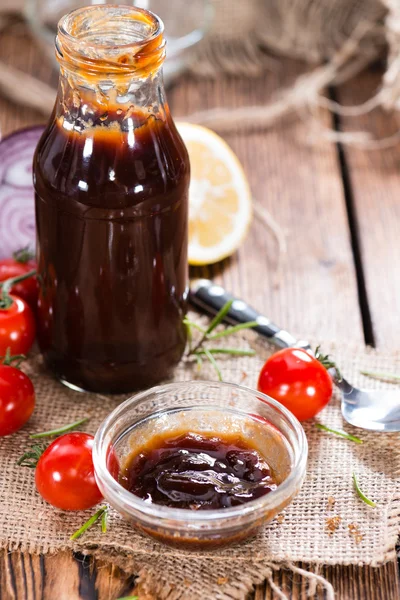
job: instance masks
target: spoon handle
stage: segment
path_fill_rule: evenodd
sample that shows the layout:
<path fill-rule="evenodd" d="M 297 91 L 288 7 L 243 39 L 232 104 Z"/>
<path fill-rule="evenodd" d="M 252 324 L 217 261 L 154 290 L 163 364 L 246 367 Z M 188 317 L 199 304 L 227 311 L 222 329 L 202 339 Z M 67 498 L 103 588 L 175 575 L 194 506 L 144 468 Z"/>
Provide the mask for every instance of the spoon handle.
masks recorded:
<path fill-rule="evenodd" d="M 255 331 L 261 335 L 268 338 L 273 344 L 280 348 L 285 348 L 295 346 L 301 347 L 306 349 L 310 348 L 308 342 L 296 340 L 290 333 L 276 325 L 241 299 L 236 298 L 220 286 L 207 279 L 199 279 L 192 282 L 189 294 L 189 299 L 192 305 L 198 309 L 209 314 L 214 315 L 229 301 L 233 301 L 231 308 L 224 319 L 227 323 L 235 325 L 251 321 L 257 321 L 258 325 L 252 328 Z"/>

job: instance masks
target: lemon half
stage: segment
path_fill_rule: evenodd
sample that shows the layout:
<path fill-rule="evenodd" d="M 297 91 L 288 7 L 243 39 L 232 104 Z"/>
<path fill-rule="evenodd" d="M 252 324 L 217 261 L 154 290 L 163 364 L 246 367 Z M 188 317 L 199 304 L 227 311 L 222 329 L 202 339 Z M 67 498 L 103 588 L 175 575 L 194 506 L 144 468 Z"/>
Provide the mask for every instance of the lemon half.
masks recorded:
<path fill-rule="evenodd" d="M 188 123 L 177 123 L 177 127 L 188 150 L 191 166 L 191 180 L 189 194 L 189 265 L 212 264 L 233 254 L 241 244 L 250 226 L 252 214 L 252 205 L 251 194 L 248 182 L 239 160 L 224 140 L 212 131 L 204 127 Z"/>

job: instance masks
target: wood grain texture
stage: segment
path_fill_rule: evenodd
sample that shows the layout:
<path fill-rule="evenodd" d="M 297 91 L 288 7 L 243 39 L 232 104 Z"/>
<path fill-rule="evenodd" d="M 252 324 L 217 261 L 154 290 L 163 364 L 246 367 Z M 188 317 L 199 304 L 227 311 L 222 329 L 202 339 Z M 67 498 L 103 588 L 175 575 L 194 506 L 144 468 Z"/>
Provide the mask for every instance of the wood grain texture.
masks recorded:
<path fill-rule="evenodd" d="M 300 119 L 279 123 L 269 130 L 247 132 L 238 130 L 224 137 L 236 153 L 244 166 L 256 202 L 268 210 L 286 234 L 287 245 L 278 288 L 275 284 L 277 250 L 276 239 L 261 221 L 255 217 L 247 239 L 235 256 L 214 266 L 192 270 L 192 276 L 212 277 L 249 301 L 282 326 L 302 336 L 311 335 L 328 339 L 340 339 L 350 335 L 355 342 L 363 339 L 359 310 L 353 259 L 350 244 L 343 190 L 335 146 L 324 142 L 310 142 L 308 125 Z M 276 90 L 290 83 L 299 73 L 299 64 L 288 61 L 282 71 L 267 74 L 263 79 L 253 80 L 223 79 L 216 82 L 189 79 L 175 86 L 168 95 L 173 113 L 176 119 L 201 109 L 225 106 L 232 107 L 266 102 Z M 322 112 L 320 116 L 325 125 L 330 125 L 330 115 Z"/>
<path fill-rule="evenodd" d="M 235 257 L 213 267 L 193 270 L 191 275 L 213 277 L 264 311 L 271 317 L 295 333 L 338 339 L 349 336 L 360 342 L 363 336 L 358 302 L 356 281 L 341 177 L 335 146 L 322 142 L 308 144 L 308 126 L 300 120 L 285 124 L 280 123 L 266 132 L 243 133 L 239 130 L 225 137 L 244 165 L 256 201 L 269 210 L 287 234 L 288 249 L 278 287 L 275 287 L 276 241 L 256 218 L 246 242 Z M 78 555 L 60 553 L 54 556 L 31 556 L 27 554 L 2 552 L 0 556 L 0 600 L 112 600 L 135 593 L 135 577 L 128 576 L 113 566 Z M 268 74 L 260 81 L 242 81 L 228 78 L 215 82 L 198 82 L 188 79 L 173 88 L 168 95 L 175 116 L 184 115 L 201 108 L 220 106 L 236 106 L 265 101 L 280 86 L 289 83 L 298 72 L 298 65 L 289 62 L 284 71 Z M 396 600 L 400 598 L 396 566 L 395 561 L 378 569 L 351 567 L 331 567 L 322 569 L 321 573 L 334 585 L 338 600 Z M 37 74 L 47 81 L 52 77 L 46 64 L 35 50 L 23 30 L 18 29 L 11 34 L 0 34 L 0 58 L 20 68 Z M 3 135 L 21 126 L 43 122 L 43 117 L 0 97 L 0 126 Z M 284 570 L 273 574 L 273 580 L 290 598 L 303 600 L 307 599 L 307 583 L 298 576 Z M 266 583 L 257 587 L 251 598 L 258 600 L 271 600 L 275 597 Z M 327 113 L 321 113 L 322 120 L 329 126 L 331 120 Z M 385 316 L 377 310 L 374 316 L 378 324 Z M 319 589 L 316 598 L 321 599 L 325 596 Z M 389 314 L 394 311 L 385 304 L 385 311 Z M 363 236 L 369 230 L 361 228 Z"/>
<path fill-rule="evenodd" d="M 352 198 L 360 242 L 360 249 L 365 278 L 365 282 L 375 341 L 378 347 L 391 348 L 399 348 L 398 333 L 400 329 L 400 270 L 395 266 L 400 264 L 400 141 L 388 149 L 368 150 L 352 147 L 343 147 L 347 163 L 352 192 Z M 369 131 L 374 138 L 381 139 L 388 137 L 399 131 L 400 119 L 398 114 L 377 110 L 364 116 L 348 118 L 340 118 L 343 131 Z M 372 95 L 378 89 L 381 79 L 381 72 L 377 70 L 361 75 L 338 91 L 338 99 L 344 104 L 359 104 Z"/>
<path fill-rule="evenodd" d="M 0 557 L 0 600 L 116 600 L 121 597 L 134 595 L 136 591 L 134 578 L 127 575 L 114 566 L 79 555 L 74 556 L 70 553 L 61 553 L 54 556 L 41 557 L 25 555 L 17 552 L 10 555 L 3 551 Z M 334 587 L 336 594 L 336 600 L 399 600 L 400 596 L 396 560 L 380 568 L 342 567 L 337 566 L 320 568 L 319 574 L 326 578 Z M 299 575 L 285 570 L 280 570 L 273 573 L 273 581 L 290 600 L 304 600 L 308 598 L 308 582 Z M 277 600 L 268 582 L 257 586 L 246 600 Z M 326 592 L 318 585 L 315 595 L 311 597 L 315 600 L 323 600 Z M 308 564 L 299 564 L 300 568 L 311 569 Z M 141 596 L 139 600 L 152 600 Z"/>

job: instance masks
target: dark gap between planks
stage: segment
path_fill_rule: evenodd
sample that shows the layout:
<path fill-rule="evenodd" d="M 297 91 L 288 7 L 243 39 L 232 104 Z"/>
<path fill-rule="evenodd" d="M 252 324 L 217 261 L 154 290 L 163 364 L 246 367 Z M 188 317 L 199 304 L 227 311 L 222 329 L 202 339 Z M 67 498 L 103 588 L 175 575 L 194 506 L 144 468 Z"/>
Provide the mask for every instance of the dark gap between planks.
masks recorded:
<path fill-rule="evenodd" d="M 370 309 L 366 287 L 364 270 L 361 251 L 359 229 L 349 169 L 342 143 L 336 142 L 336 147 L 345 200 L 352 249 L 357 281 L 358 298 L 362 320 L 365 344 L 375 347 L 375 339 Z M 332 119 L 333 130 L 341 132 L 341 125 L 340 116 L 333 112 Z M 331 100 L 337 101 L 337 95 L 334 88 L 328 88 L 328 95 Z"/>

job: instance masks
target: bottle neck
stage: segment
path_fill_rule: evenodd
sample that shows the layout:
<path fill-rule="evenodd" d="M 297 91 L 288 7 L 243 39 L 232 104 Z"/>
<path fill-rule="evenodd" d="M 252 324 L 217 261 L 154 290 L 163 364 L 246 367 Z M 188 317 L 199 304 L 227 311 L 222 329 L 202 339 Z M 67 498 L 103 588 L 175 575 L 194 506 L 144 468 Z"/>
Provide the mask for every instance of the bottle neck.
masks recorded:
<path fill-rule="evenodd" d="M 161 68 L 154 74 L 144 79 L 135 77 L 121 83 L 110 78 L 103 81 L 77 75 L 62 66 L 60 73 L 58 95 L 56 105 L 56 117 L 61 120 L 64 129 L 79 131 L 95 126 L 110 127 L 119 127 L 123 130 L 129 130 L 138 126 L 150 116 L 165 120 L 168 113 L 165 97 L 162 73 Z"/>
<path fill-rule="evenodd" d="M 62 118 L 64 129 L 79 130 L 93 126 L 111 126 L 115 124 L 123 128 L 131 128 L 132 124 L 152 115 L 163 118 L 166 112 L 162 74 L 162 66 L 165 55 L 165 45 L 162 22 L 152 13 L 134 7 L 110 5 L 95 5 L 74 10 L 59 21 L 56 42 L 56 55 L 60 65 L 60 81 L 55 116 Z"/>

